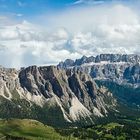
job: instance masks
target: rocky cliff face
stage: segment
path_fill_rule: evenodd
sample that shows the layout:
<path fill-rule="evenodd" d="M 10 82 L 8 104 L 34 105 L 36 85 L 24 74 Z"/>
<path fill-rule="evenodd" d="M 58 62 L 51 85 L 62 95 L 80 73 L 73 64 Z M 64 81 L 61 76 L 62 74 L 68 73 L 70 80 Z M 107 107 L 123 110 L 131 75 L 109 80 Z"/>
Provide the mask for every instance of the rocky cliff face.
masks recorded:
<path fill-rule="evenodd" d="M 114 84 L 114 82 L 121 84 L 131 84 L 139 86 L 140 80 L 140 72 L 139 57 L 132 55 L 128 56 L 122 55 L 123 56 L 115 55 L 116 56 L 108 55 L 101 55 L 97 57 L 83 57 L 75 61 L 69 60 L 59 64 L 57 67 L 53 66 L 49 66 L 43 67 L 32 66 L 19 70 L 0 67 L 0 118 L 29 118 L 36 119 L 54 126 L 77 125 L 81 124 L 84 125 L 90 125 L 94 123 L 96 119 L 101 118 L 107 117 L 112 113 L 120 111 L 117 106 L 124 101 L 130 105 L 135 103 L 139 107 L 139 101 L 137 98 L 139 95 L 139 88 L 137 89 L 129 87 L 125 87 L 118 85 Z M 98 79 L 98 87 L 96 83 L 93 79 Z M 112 93 L 119 98 L 116 100 L 112 94 Z M 113 83 L 111 82 L 106 83 L 105 81 L 113 81 Z M 131 96 L 129 93 L 130 89 L 132 92 Z M 100 80 L 104 82 L 99 82 Z"/>
<path fill-rule="evenodd" d="M 140 56 L 136 55 L 130 55 L 112 54 L 103 54 L 99 55 L 95 56 L 97 57 L 90 56 L 92 57 L 88 57 L 84 56 L 80 59 L 74 60 L 76 61 L 68 60 L 59 63 L 58 67 L 65 69 L 71 69 L 83 71 L 89 74 L 92 78 L 100 80 L 110 80 L 114 82 L 116 82 L 120 84 L 130 84 L 139 86 L 140 82 L 139 78 L 140 74 L 139 72 L 140 70 L 139 64 L 140 62 Z"/>
<path fill-rule="evenodd" d="M 85 65 L 90 63 L 93 64 L 91 63 L 95 64 L 93 63 L 97 64 L 101 62 L 115 63 L 116 62 L 135 63 L 139 63 L 140 61 L 140 56 L 138 55 L 133 55 L 135 54 L 130 55 L 124 54 L 101 54 L 94 57 L 94 56 L 87 57 L 85 56 L 81 57 L 83 58 L 77 59 L 75 61 L 70 59 L 66 59 L 64 62 L 60 62 L 58 66 L 62 68 L 76 66 L 80 66 L 84 64 L 85 64 Z"/>
<path fill-rule="evenodd" d="M 123 77 L 123 78 L 127 80 L 127 82 L 134 84 L 138 84 L 139 86 L 140 82 L 140 64 L 138 63 L 139 64 L 132 65 L 128 67 L 124 70 Z"/>
<path fill-rule="evenodd" d="M 108 115 L 108 111 L 114 109 L 116 105 L 116 101 L 111 94 L 106 88 L 102 87 L 99 88 L 90 76 L 78 70 L 63 70 L 53 66 L 43 67 L 32 66 L 30 67 L 21 69 L 20 71 L 13 69 L 0 68 L 0 113 L 1 111 L 0 117 L 16 117 L 25 118 L 23 117 L 38 119 L 46 122 L 52 125 L 63 125 L 67 123 L 71 124 L 76 123 L 83 121 L 85 123 L 89 123 L 87 122 L 93 123 L 96 118 L 100 117 L 104 117 Z"/>
<path fill-rule="evenodd" d="M 0 68 L 0 95 L 8 100 L 9 100 L 13 97 L 12 96 L 11 92 L 15 90 L 15 89 L 20 90 L 21 90 L 20 84 L 18 78 L 18 71 L 15 70 L 17 69 L 9 69 L 1 67 Z"/>

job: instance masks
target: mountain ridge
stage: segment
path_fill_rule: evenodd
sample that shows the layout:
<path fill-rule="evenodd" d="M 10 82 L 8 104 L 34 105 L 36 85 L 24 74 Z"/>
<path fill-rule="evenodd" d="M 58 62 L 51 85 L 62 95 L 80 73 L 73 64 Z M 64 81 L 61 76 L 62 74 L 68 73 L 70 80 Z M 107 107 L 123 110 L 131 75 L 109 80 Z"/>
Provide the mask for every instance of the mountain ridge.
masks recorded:
<path fill-rule="evenodd" d="M 88 74 L 94 79 L 104 80 L 108 80 L 121 84 L 125 84 L 135 86 L 140 86 L 140 80 L 139 76 L 140 70 L 140 56 L 138 55 L 133 54 L 129 55 L 125 54 L 100 54 L 95 57 L 93 56 L 88 57 L 84 56 L 83 57 L 79 59 L 73 60 L 66 59 L 64 62 L 60 62 L 57 66 L 63 69 L 67 69 L 80 70 Z"/>
<path fill-rule="evenodd" d="M 82 122 L 86 124 L 90 123 L 94 123 L 94 120 L 99 117 L 105 117 L 108 115 L 108 111 L 112 108 L 115 109 L 116 101 L 108 90 L 103 87 L 99 88 L 94 81 L 90 76 L 80 71 L 64 70 L 59 68 L 55 66 L 45 66 L 43 67 L 31 66 L 17 71 L 14 69 L 1 68 L 0 83 L 0 93 L 1 107 L 0 109 L 2 113 L 0 117 L 4 117 L 6 116 L 5 112 L 8 111 L 9 113 L 9 117 L 21 117 L 28 116 L 28 118 L 36 117 L 32 119 L 40 119 L 52 125 L 52 123 L 56 125 L 59 118 L 61 125 L 63 125 L 66 123 L 71 123 L 69 124 L 75 123 Z M 19 114 L 13 114 L 12 111 L 17 110 Z M 10 106 L 10 108 L 4 109 L 3 106 Z M 110 99 L 109 104 L 106 100 Z M 42 114 L 39 114 L 41 110 Z M 25 115 L 26 111 L 28 113 Z"/>
<path fill-rule="evenodd" d="M 90 125 L 96 123 L 96 120 L 105 120 L 116 115 L 117 114 L 121 115 L 121 113 L 128 116 L 123 109 L 128 108 L 127 112 L 134 112 L 139 110 L 139 100 L 133 96 L 133 94 L 139 97 L 138 93 L 139 89 L 135 90 L 136 86 L 131 88 L 130 84 L 139 86 L 139 72 L 140 68 L 138 63 L 139 58 L 131 54 L 131 62 L 120 62 L 120 58 L 114 62 L 105 63 L 107 61 L 93 63 L 89 65 L 82 64 L 81 66 L 68 67 L 52 66 L 43 66 L 39 67 L 34 65 L 26 68 L 22 68 L 18 70 L 10 68 L 6 68 L 0 67 L 0 118 L 24 118 L 35 119 L 43 122 L 53 126 L 65 126 Z M 88 58 L 84 56 L 82 57 L 82 61 Z M 131 94 L 127 93 L 131 89 Z M 118 93 L 122 91 L 122 95 Z M 104 56 L 102 60 L 104 60 L 105 54 Z M 109 58 L 105 58 L 106 61 Z M 127 83 L 127 86 L 123 85 Z M 136 60 L 133 58 L 137 58 Z"/>
<path fill-rule="evenodd" d="M 98 63 L 104 61 L 113 62 L 111 63 L 116 62 L 125 62 L 136 63 L 140 62 L 140 56 L 136 54 L 99 54 L 101 55 L 91 56 L 88 57 L 86 56 L 85 55 L 78 59 L 74 60 L 70 59 L 66 59 L 65 61 L 61 61 L 58 65 L 58 67 L 62 67 L 62 68 L 66 67 L 75 66 L 79 66 L 86 63 L 92 63 L 90 62 Z"/>

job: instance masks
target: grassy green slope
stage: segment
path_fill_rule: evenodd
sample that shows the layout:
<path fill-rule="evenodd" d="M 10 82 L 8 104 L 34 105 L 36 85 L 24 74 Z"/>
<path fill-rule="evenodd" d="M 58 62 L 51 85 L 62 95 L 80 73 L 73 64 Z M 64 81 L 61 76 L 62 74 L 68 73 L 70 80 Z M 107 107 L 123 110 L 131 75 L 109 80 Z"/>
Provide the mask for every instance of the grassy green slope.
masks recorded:
<path fill-rule="evenodd" d="M 23 119 L 9 119 L 7 120 L 0 120 L 0 140 L 131 140 L 129 139 L 139 140 L 140 138 L 140 121 L 138 120 L 133 121 L 129 120 L 124 120 L 120 122 L 113 122 L 97 125 L 92 126 L 84 128 L 59 128 L 55 129 L 51 127 L 45 125 L 35 120 Z"/>
<path fill-rule="evenodd" d="M 58 133 L 51 127 L 45 125 L 39 122 L 34 120 L 24 119 L 11 119 L 9 120 L 0 120 L 0 138 L 3 138 L 4 140 L 4 135 L 6 140 L 8 139 L 11 140 L 74 140 L 74 138 L 70 137 L 62 136 Z"/>

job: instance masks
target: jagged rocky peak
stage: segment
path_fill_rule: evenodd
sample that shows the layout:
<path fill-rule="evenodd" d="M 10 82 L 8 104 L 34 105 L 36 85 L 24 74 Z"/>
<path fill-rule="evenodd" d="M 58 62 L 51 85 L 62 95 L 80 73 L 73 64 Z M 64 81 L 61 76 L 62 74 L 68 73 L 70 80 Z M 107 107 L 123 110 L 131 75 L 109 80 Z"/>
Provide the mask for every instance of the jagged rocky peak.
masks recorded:
<path fill-rule="evenodd" d="M 18 72 L 19 71 L 14 68 L 7 68 L 0 66 L 0 74 L 17 74 Z"/>
<path fill-rule="evenodd" d="M 126 55 L 128 54 L 102 54 L 95 56 L 96 57 L 92 56 L 88 57 L 84 56 L 79 59 L 74 60 L 76 61 L 69 59 L 65 60 L 64 62 L 60 62 L 58 65 L 58 67 L 65 68 L 75 66 L 80 66 L 84 64 L 87 64 L 92 62 L 93 63 L 98 63 L 106 61 L 110 63 L 121 62 L 135 63 L 139 63 L 140 61 L 140 56 L 138 55 L 132 54 Z"/>
<path fill-rule="evenodd" d="M 55 124 L 59 123 L 64 125 L 66 122 L 71 124 L 83 121 L 86 123 L 89 122 L 89 124 L 93 123 L 96 118 L 108 116 L 110 111 L 116 111 L 117 101 L 109 91 L 108 89 L 102 86 L 98 87 L 93 78 L 105 79 L 103 78 L 117 80 L 120 84 L 120 81 L 127 81 L 131 83 L 140 83 L 140 64 L 125 64 L 123 63 L 120 65 L 112 63 L 108 64 L 102 64 L 95 62 L 91 65 L 84 65 L 82 63 L 92 62 L 95 61 L 96 57 L 85 57 L 84 55 L 81 62 L 68 60 L 68 61 L 80 63 L 83 65 L 79 66 L 75 66 L 71 68 L 67 68 L 63 69 L 58 66 L 46 66 L 42 67 L 32 66 L 25 68 L 23 68 L 19 71 L 11 69 L 0 67 L 0 108 L 1 112 L 0 117 L 7 116 L 7 112 L 10 117 L 28 117 L 30 118 L 35 116 L 35 119 L 42 119 L 51 124 L 55 122 Z M 99 55 L 100 60 L 110 61 L 110 55 Z M 132 60 L 137 61 L 140 60 L 135 56 L 128 57 Z M 116 59 L 118 59 L 118 55 L 116 55 Z M 60 120 L 60 123 L 57 121 Z M 18 112 L 17 114 L 14 112 Z"/>
<path fill-rule="evenodd" d="M 69 69 L 61 69 L 56 66 L 47 66 L 43 67 L 31 66 L 26 68 L 22 68 L 19 72 L 13 69 L 8 69 L 2 68 L 0 78 L 1 79 L 0 84 L 0 96 L 0 100 L 4 98 L 6 102 L 14 104 L 14 110 L 16 107 L 21 117 L 23 112 L 22 112 L 25 105 L 25 100 L 27 105 L 34 106 L 34 104 L 41 107 L 41 108 L 45 107 L 48 115 L 52 116 L 52 114 L 56 109 L 58 110 L 54 112 L 56 116 L 51 117 L 52 122 L 57 120 L 58 116 L 62 116 L 61 118 L 62 120 L 70 123 L 79 121 L 84 120 L 88 121 L 93 122 L 93 118 L 106 116 L 108 114 L 108 110 L 114 108 L 115 100 L 112 95 L 109 91 L 103 88 L 99 88 L 91 77 L 85 73 L 79 70 Z M 17 101 L 18 99 L 18 103 L 21 101 L 20 106 L 14 102 Z M 108 104 L 108 98 L 111 101 Z M 24 101 L 22 105 L 23 99 Z M 44 108 L 43 111 L 45 113 Z"/>
<path fill-rule="evenodd" d="M 64 62 L 60 62 L 59 65 L 59 67 L 63 68 L 64 67 L 69 67 L 74 66 L 74 60 L 70 59 L 66 59 Z"/>
<path fill-rule="evenodd" d="M 95 62 L 95 57 L 92 56 L 90 57 L 83 56 L 82 58 L 78 59 L 75 60 L 75 65 L 81 65 L 85 63 Z"/>
<path fill-rule="evenodd" d="M 5 68 L 1 66 L 0 69 L 0 89 L 1 95 L 5 96 L 6 97 L 5 95 L 7 95 L 7 98 L 10 98 L 11 96 L 9 92 L 8 93 L 8 89 L 11 90 L 15 90 L 13 89 L 17 86 L 19 86 L 18 79 L 17 81 L 18 73 L 19 73 L 16 69 L 12 68 Z"/>
<path fill-rule="evenodd" d="M 57 84 L 57 77 L 61 77 L 62 76 L 63 78 L 64 69 L 63 71 L 62 69 L 60 74 L 59 68 L 58 68 L 54 66 L 40 67 L 35 66 L 31 66 L 27 68 L 20 71 L 19 76 L 20 82 L 22 87 L 27 89 L 30 92 L 36 94 L 34 95 L 40 94 L 38 95 L 43 94 L 45 97 L 52 96 L 48 94 L 48 90 L 49 91 L 51 92 L 52 88 L 52 84 Z M 45 89 L 48 88 L 47 90 Z"/>
<path fill-rule="evenodd" d="M 83 84 L 83 82 L 90 81 L 88 80 L 93 81 L 91 77 L 88 75 L 82 72 L 77 70 L 77 71 L 70 69 L 72 70 L 63 70 L 58 68 L 54 66 L 40 67 L 34 66 L 32 66 L 20 71 L 19 76 L 20 82 L 22 87 L 27 89 L 29 92 L 37 94 L 43 94 L 45 97 L 50 91 L 50 93 L 52 92 L 56 95 L 60 97 L 63 95 L 66 95 L 67 97 L 67 91 L 70 92 L 69 90 L 71 90 L 69 86 L 70 86 L 73 88 L 73 86 L 78 86 L 76 85 L 71 86 L 72 83 L 73 83 L 74 79 L 80 87 L 78 88 L 81 88 L 81 84 Z"/>
<path fill-rule="evenodd" d="M 99 57 L 100 61 L 104 61 L 117 62 L 129 62 L 136 63 L 140 61 L 140 56 L 133 54 L 128 55 L 126 54 L 100 54 Z"/>
<path fill-rule="evenodd" d="M 91 77 L 91 76 L 79 70 L 73 69 L 61 69 L 56 66 L 43 66 L 45 67 L 29 66 L 31 67 L 23 68 L 19 71 L 14 69 L 0 68 L 0 108 L 1 112 L 0 117 L 6 116 L 8 111 L 8 116 L 13 117 L 27 117 L 36 119 L 40 119 L 52 125 L 55 121 L 55 124 L 59 123 L 59 125 L 63 125 L 66 123 L 74 124 L 72 123 L 80 123 L 82 120 L 82 123 L 88 124 L 94 123 L 95 118 L 104 117 L 108 115 L 109 110 L 115 109 L 116 105 L 116 101 L 108 90 L 103 87 L 99 88 Z M 6 105 L 6 109 L 2 107 Z M 57 121 L 60 120 L 60 123 Z"/>
<path fill-rule="evenodd" d="M 61 68 L 59 63 L 58 66 L 59 68 L 79 70 L 84 72 L 88 74 L 93 78 L 100 80 L 110 80 L 114 82 L 116 82 L 120 84 L 131 84 L 133 87 L 135 83 L 137 85 L 135 86 L 140 86 L 139 73 L 140 56 L 138 55 L 132 54 L 126 55 L 128 54 L 100 54 L 95 57 L 93 56 L 89 57 L 83 56 L 82 58 L 78 59 L 75 60 L 73 65 L 69 66 L 68 62 L 66 67 L 66 66 L 62 65 L 66 62 L 61 63 Z"/>
<path fill-rule="evenodd" d="M 44 67 L 39 67 L 33 66 L 27 68 L 23 70 L 19 73 L 19 77 L 22 88 L 26 88 L 30 93 L 37 95 L 37 94 L 42 95 L 47 99 L 49 99 L 54 98 L 55 102 L 57 102 L 63 112 L 65 117 L 70 119 L 74 121 L 79 119 L 81 117 L 88 117 L 90 118 L 93 114 L 96 116 L 101 116 L 99 117 L 106 115 L 108 106 L 105 102 L 104 98 L 109 95 L 107 94 L 103 94 L 108 91 L 102 91 L 102 90 L 98 88 L 98 87 L 91 77 L 83 72 L 76 70 L 70 69 L 66 70 L 58 69 L 60 68 L 54 66 Z"/>

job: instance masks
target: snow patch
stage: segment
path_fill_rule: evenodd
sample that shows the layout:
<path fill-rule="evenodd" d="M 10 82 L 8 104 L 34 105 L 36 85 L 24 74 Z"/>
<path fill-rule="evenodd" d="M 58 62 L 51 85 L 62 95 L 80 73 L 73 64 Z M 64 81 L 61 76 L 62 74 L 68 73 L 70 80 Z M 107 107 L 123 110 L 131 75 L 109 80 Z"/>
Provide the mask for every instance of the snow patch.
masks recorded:
<path fill-rule="evenodd" d="M 80 66 L 88 66 L 101 65 L 105 65 L 109 64 L 116 65 L 123 65 L 127 63 L 125 62 L 114 62 L 106 61 L 102 61 L 98 63 L 95 62 L 85 63 Z"/>

